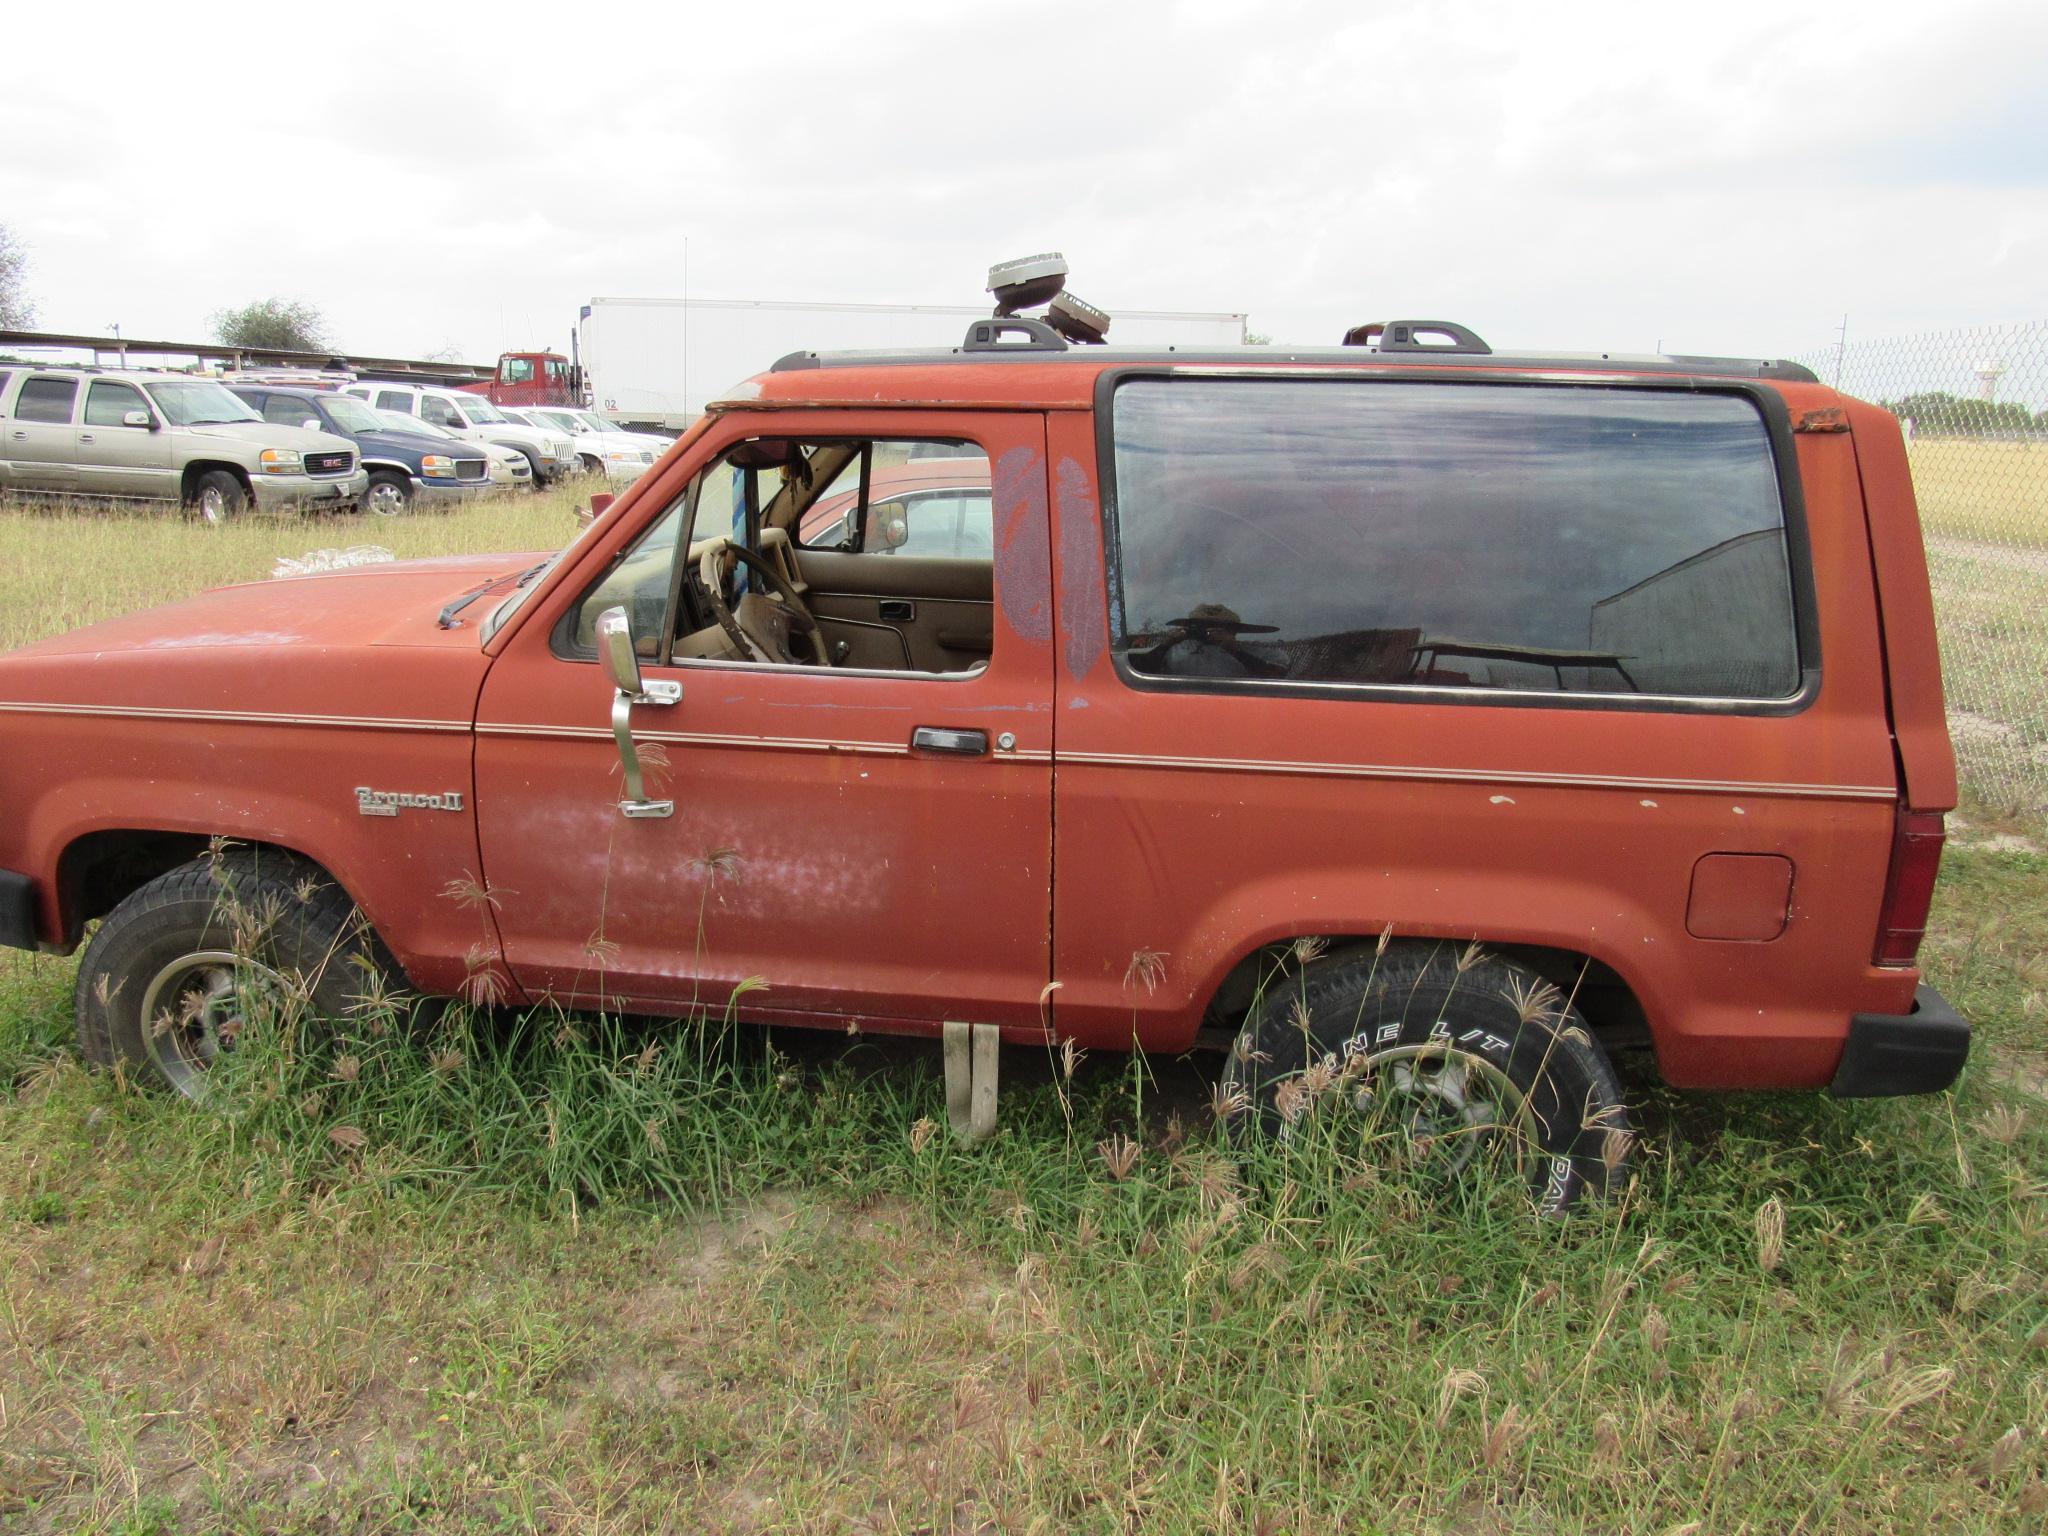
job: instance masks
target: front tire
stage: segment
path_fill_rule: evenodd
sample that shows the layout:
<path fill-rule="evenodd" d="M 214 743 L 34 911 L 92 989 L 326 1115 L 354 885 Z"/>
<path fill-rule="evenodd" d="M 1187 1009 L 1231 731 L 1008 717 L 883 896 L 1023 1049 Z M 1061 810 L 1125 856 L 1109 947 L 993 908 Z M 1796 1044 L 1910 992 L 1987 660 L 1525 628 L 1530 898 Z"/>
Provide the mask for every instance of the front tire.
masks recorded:
<path fill-rule="evenodd" d="M 249 491 L 234 474 L 225 470 L 210 470 L 199 476 L 194 485 L 188 507 L 206 524 L 218 526 L 234 520 L 247 511 L 250 501 Z"/>
<path fill-rule="evenodd" d="M 1608 1059 L 1571 1001 L 1529 969 L 1474 946 L 1402 943 L 1377 951 L 1310 961 L 1287 972 L 1248 1019 L 1229 1058 L 1223 1092 L 1227 1130 L 1307 1143 L 1311 1127 L 1334 1128 L 1339 1137 L 1394 1144 L 1418 1170 L 1446 1184 L 1472 1170 L 1500 1169 L 1519 1179 L 1544 1215 L 1559 1216 L 1584 1196 L 1604 1193 L 1625 1173 L 1633 1140 L 1625 1103 Z"/>
<path fill-rule="evenodd" d="M 413 494 L 410 478 L 391 471 L 378 470 L 371 473 L 362 501 L 362 507 L 373 515 L 389 517 L 401 514 L 408 510 Z"/>
<path fill-rule="evenodd" d="M 211 1065 L 256 1017 L 288 1007 L 293 996 L 307 997 L 314 1015 L 342 1017 L 368 996 L 386 995 L 399 980 L 394 966 L 351 900 L 316 865 L 278 851 L 248 850 L 193 861 L 150 881 L 118 904 L 102 923 L 82 958 L 76 989 L 77 1041 L 86 1060 L 101 1067 L 121 1066 L 192 1099 L 203 1098 Z"/>

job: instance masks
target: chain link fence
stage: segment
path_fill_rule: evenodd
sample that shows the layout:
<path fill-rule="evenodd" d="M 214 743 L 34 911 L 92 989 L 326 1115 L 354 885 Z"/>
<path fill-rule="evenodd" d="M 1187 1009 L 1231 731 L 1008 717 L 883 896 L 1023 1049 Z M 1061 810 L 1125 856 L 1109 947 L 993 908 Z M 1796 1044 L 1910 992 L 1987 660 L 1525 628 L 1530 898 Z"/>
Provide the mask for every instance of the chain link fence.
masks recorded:
<path fill-rule="evenodd" d="M 1906 431 L 1933 586 L 1951 731 L 1965 794 L 1990 814 L 2048 824 L 2048 321 L 1891 339 L 1850 342 L 1799 358 L 1825 382 L 1894 410 Z"/>

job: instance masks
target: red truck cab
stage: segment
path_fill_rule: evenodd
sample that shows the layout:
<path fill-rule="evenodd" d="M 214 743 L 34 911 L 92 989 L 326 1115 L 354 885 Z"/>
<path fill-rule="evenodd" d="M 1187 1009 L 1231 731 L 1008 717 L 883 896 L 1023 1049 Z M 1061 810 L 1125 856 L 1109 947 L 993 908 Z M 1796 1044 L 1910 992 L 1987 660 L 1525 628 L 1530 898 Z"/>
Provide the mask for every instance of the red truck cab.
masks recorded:
<path fill-rule="evenodd" d="M 558 406 L 581 407 L 584 403 L 579 370 L 568 359 L 550 352 L 508 352 L 499 356 L 493 379 L 463 386 L 465 390 L 486 395 L 494 404 L 522 406 Z"/>
<path fill-rule="evenodd" d="M 964 1020 L 1011 1041 L 1171 1051 L 1226 1040 L 1224 1114 L 1283 1134 L 1326 1106 L 1393 1102 L 1440 1146 L 1519 1137 L 1538 1203 L 1558 1210 L 1626 1165 L 1629 1117 L 1607 1050 L 1644 1041 L 1674 1086 L 1900 1093 L 1945 1088 L 1963 1064 L 1970 1028 L 1921 980 L 1914 958 L 1955 787 L 1919 526 L 1897 423 L 1788 363 L 1511 355 L 1477 347 L 1123 353 L 1028 336 L 894 358 L 793 355 L 719 404 L 561 553 L 397 563 L 223 589 L 0 657 L 0 940 L 66 950 L 103 918 L 80 975 L 81 1042 L 94 1059 L 146 1061 L 183 1088 L 203 1086 L 208 1008 L 235 963 L 208 908 L 208 840 L 232 838 L 246 885 L 320 889 L 267 964 L 305 966 L 361 910 L 360 956 L 427 994 L 679 1014 L 760 977 L 738 1009 L 764 1022 L 935 1035 Z M 945 518 L 946 540 L 919 544 L 923 516 Z"/>

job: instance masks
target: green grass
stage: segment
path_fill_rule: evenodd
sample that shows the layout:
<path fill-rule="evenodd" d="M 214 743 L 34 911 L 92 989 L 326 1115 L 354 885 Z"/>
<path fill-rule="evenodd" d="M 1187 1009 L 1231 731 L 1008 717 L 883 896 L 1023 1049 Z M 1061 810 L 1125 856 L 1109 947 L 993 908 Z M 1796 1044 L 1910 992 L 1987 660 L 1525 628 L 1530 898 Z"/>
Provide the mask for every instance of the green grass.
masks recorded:
<path fill-rule="evenodd" d="M 2048 1114 L 2040 1098 L 2048 859 L 2011 830 L 1981 823 L 1950 853 L 1927 957 L 1936 980 L 1979 1021 L 1985 1043 L 1954 1095 L 1850 1105 L 1811 1095 L 1689 1097 L 1637 1085 L 1644 1140 L 1634 1186 L 1571 1223 L 1544 1223 L 1498 1187 L 1431 1195 L 1392 1165 L 1258 1149 L 1226 1159 L 1209 1129 L 1204 1065 L 1087 1060 L 1068 1086 L 1040 1052 L 1007 1052 L 1004 1126 L 990 1145 L 964 1150 L 947 1137 L 933 1047 L 547 1015 L 489 1028 L 459 1012 L 422 1039 L 374 1019 L 316 1043 L 283 1026 L 246 1041 L 205 1113 L 80 1068 L 70 1052 L 70 959 L 0 960 L 0 1529 L 31 1531 L 1437 1531 L 2030 1531 L 2048 1514 Z M 415 551 L 497 541 L 498 517 L 535 520 L 511 545 L 556 542 L 567 507 L 536 499 L 407 525 L 177 529 L 202 552 L 149 558 L 166 585 L 261 571 L 274 555 L 368 538 Z M 6 557 L 52 529 L 0 517 L 0 562 L 15 639 L 50 620 L 17 607 L 47 589 Z M 134 601 L 139 530 L 96 524 L 71 536 L 104 541 L 110 607 Z M 1140 1150 L 1121 1178 L 1100 1144 L 1128 1133 Z"/>

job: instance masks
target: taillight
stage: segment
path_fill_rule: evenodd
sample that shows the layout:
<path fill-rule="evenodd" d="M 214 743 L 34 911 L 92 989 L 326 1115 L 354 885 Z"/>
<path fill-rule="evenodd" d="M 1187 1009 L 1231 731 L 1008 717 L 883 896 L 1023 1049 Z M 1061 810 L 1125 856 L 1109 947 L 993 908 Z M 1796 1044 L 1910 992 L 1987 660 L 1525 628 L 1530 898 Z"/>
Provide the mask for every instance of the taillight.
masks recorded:
<path fill-rule="evenodd" d="M 1891 859 L 1878 926 L 1874 960 L 1880 966 L 1908 967 L 1914 964 L 1925 931 L 1945 838 L 1944 813 L 1901 810 L 1897 814 Z"/>

